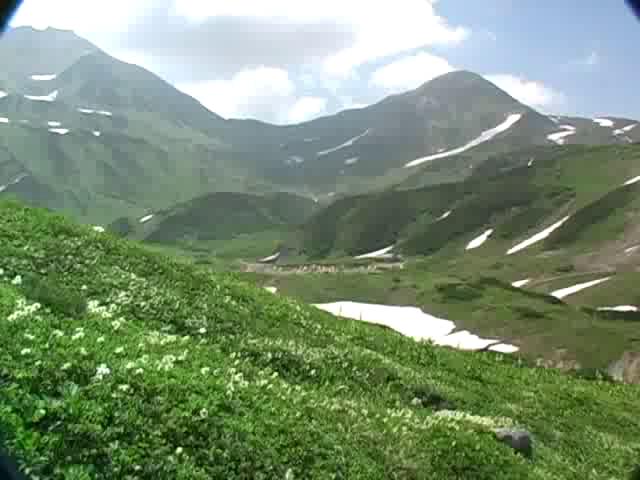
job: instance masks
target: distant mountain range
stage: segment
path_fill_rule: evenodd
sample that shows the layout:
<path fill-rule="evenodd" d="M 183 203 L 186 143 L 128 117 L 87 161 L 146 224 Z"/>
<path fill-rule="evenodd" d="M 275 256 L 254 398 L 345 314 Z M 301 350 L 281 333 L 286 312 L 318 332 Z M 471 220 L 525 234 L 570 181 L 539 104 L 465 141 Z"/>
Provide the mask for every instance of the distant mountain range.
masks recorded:
<path fill-rule="evenodd" d="M 390 97 L 365 108 L 348 110 L 297 125 L 277 126 L 254 120 L 224 119 L 144 68 L 121 62 L 69 31 L 23 27 L 9 31 L 0 42 L 0 57 L 6 66 L 0 78 L 0 131 L 0 189 L 3 194 L 13 194 L 30 203 L 66 211 L 81 220 L 107 224 L 122 216 L 141 217 L 148 211 L 162 210 L 203 195 L 224 191 L 257 194 L 280 191 L 306 196 L 322 203 L 346 194 L 362 194 L 400 185 L 409 189 L 462 180 L 491 156 L 534 146 L 578 143 L 624 145 L 640 139 L 634 120 L 613 118 L 591 119 L 546 116 L 519 102 L 480 76 L 466 71 L 453 72 L 433 80 L 412 91 Z"/>

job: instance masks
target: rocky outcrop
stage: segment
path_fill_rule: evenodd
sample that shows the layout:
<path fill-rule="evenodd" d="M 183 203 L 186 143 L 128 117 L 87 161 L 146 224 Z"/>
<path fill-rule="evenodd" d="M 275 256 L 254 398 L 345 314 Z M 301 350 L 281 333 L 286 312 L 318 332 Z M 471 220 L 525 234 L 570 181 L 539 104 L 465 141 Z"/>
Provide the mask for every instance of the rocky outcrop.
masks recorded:
<path fill-rule="evenodd" d="M 498 440 L 509 446 L 526 458 L 531 459 L 533 456 L 533 441 L 530 433 L 525 430 L 497 429 L 494 432 Z"/>
<path fill-rule="evenodd" d="M 626 383 L 640 384 L 640 352 L 631 352 L 629 351 L 624 353 L 620 359 L 610 365 L 608 369 L 608 372 L 614 380 Z"/>

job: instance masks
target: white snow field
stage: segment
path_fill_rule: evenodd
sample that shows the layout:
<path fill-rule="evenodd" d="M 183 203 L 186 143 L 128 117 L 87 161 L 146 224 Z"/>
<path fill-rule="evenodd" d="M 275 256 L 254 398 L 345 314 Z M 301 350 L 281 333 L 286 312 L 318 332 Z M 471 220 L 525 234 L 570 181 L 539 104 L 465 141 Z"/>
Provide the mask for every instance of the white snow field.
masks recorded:
<path fill-rule="evenodd" d="M 391 246 L 372 252 L 367 253 L 362 255 L 356 256 L 355 259 L 379 258 L 382 258 L 389 257 L 388 253 L 393 249 L 394 245 L 391 245 Z"/>
<path fill-rule="evenodd" d="M 458 154 L 466 151 L 490 140 L 499 134 L 509 129 L 522 118 L 522 114 L 510 114 L 504 122 L 493 128 L 485 131 L 479 136 L 462 146 L 451 150 L 416 159 L 406 164 L 405 168 L 419 165 L 425 162 Z"/>
<path fill-rule="evenodd" d="M 468 243 L 466 250 L 471 250 L 479 247 L 486 242 L 486 240 L 490 237 L 493 232 L 493 229 L 488 229 L 488 230 Z"/>
<path fill-rule="evenodd" d="M 612 277 L 606 277 L 588 282 L 577 284 L 573 286 L 557 290 L 551 293 L 551 295 L 559 299 L 561 299 L 578 292 L 604 282 L 610 279 Z"/>
<path fill-rule="evenodd" d="M 455 329 L 454 322 L 427 314 L 418 308 L 409 306 L 392 306 L 345 301 L 313 305 L 316 307 L 340 317 L 363 321 L 369 323 L 386 326 L 402 334 L 418 341 L 429 340 L 439 345 L 452 347 L 467 350 L 480 350 L 493 345 L 497 347 L 494 351 L 504 351 L 511 354 L 519 349 L 515 346 L 503 344 L 498 340 L 490 339 L 483 339 L 466 331 L 452 333 Z"/>
<path fill-rule="evenodd" d="M 567 216 L 540 232 L 534 235 L 528 239 L 518 244 L 507 251 L 507 255 L 510 255 L 526 248 L 542 240 L 547 238 L 550 234 L 564 224 L 571 216 Z"/>

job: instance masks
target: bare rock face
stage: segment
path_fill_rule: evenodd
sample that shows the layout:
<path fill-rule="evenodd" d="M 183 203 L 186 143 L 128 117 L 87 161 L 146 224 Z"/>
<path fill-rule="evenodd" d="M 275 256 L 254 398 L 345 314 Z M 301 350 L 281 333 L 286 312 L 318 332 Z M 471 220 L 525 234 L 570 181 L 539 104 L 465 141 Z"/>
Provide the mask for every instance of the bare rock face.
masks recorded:
<path fill-rule="evenodd" d="M 607 372 L 617 381 L 627 383 L 640 384 L 640 352 L 631 352 L 629 351 L 624 353 L 620 359 L 610 365 Z"/>

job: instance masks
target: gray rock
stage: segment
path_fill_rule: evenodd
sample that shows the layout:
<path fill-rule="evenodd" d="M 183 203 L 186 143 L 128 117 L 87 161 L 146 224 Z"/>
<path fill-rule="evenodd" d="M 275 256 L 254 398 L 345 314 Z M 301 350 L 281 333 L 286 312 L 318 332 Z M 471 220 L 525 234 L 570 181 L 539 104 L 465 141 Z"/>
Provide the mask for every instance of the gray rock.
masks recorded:
<path fill-rule="evenodd" d="M 525 430 L 514 430 L 505 428 L 503 429 L 496 429 L 494 431 L 498 440 L 506 444 L 527 458 L 533 458 L 533 443 L 531 434 Z"/>

